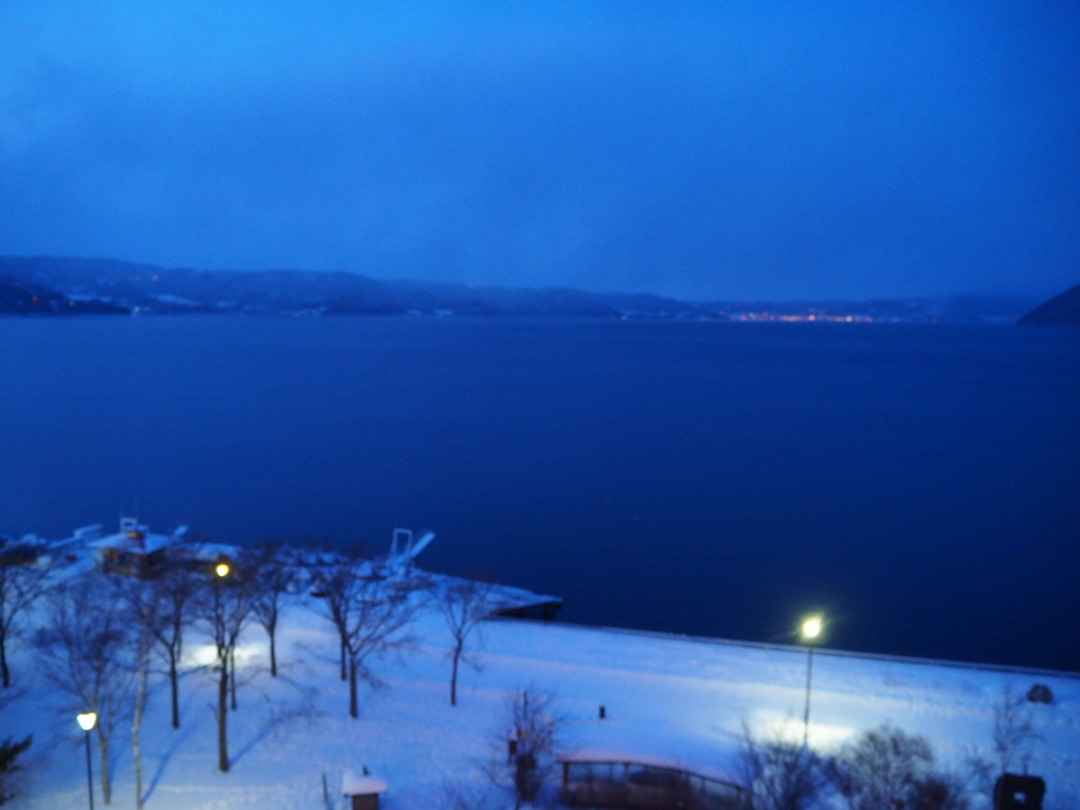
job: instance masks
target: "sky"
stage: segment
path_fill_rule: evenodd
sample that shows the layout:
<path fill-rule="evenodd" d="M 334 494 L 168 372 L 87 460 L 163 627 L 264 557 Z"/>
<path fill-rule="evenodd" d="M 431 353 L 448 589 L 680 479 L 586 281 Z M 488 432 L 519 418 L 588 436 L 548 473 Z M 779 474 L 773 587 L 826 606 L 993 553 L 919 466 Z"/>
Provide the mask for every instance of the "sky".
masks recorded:
<path fill-rule="evenodd" d="M 746 2 L 419 2 L 82 2 L 0 0 L 0 254 L 94 256 L 196 268 L 349 270 L 376 277 L 508 286 L 567 286 L 600 291 L 650 292 L 687 299 L 889 297 L 976 292 L 1046 297 L 1080 282 L 1080 4 L 1047 0 Z"/>

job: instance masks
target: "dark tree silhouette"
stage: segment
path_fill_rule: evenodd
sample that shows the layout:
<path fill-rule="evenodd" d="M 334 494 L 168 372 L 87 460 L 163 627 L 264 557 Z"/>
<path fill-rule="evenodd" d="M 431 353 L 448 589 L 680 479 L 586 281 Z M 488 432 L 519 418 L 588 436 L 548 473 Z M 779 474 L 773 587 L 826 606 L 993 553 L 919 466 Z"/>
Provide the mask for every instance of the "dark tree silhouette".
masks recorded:
<path fill-rule="evenodd" d="M 218 683 L 218 699 L 215 711 L 218 733 L 218 766 L 220 771 L 227 772 L 230 767 L 227 737 L 227 717 L 229 709 L 230 677 L 231 667 L 235 667 L 235 650 L 240 637 L 251 616 L 254 598 L 251 582 L 242 571 L 234 571 L 226 565 L 207 577 L 197 601 L 197 619 L 214 646 L 215 659 L 211 669 Z M 233 672 L 232 686 L 235 691 L 235 676 Z"/>
<path fill-rule="evenodd" d="M 450 701 L 451 706 L 457 706 L 457 688 L 459 665 L 462 661 L 469 662 L 465 654 L 466 641 L 479 623 L 489 616 L 492 584 L 468 580 L 454 580 L 447 584 L 443 581 L 436 580 L 431 587 L 434 600 L 452 635 Z"/>
<path fill-rule="evenodd" d="M 854 741 L 844 746 L 833 762 L 833 781 L 850 810 L 876 810 L 893 807 L 908 807 L 923 810 L 965 810 L 970 805 L 963 789 L 955 778 L 934 769 L 934 753 L 926 738 L 907 734 L 893 726 L 887 724 L 866 732 Z"/>
<path fill-rule="evenodd" d="M 337 630 L 340 655 L 340 680 L 344 682 L 348 679 L 347 661 L 348 631 L 348 606 L 352 580 L 356 577 L 361 563 L 356 559 L 342 557 L 329 564 L 324 564 L 316 576 L 316 585 L 315 592 L 322 601 L 323 612 Z"/>
<path fill-rule="evenodd" d="M 319 588 L 324 600 L 324 613 L 337 629 L 342 653 L 342 675 L 347 675 L 349 686 L 349 715 L 358 718 L 358 685 L 361 680 L 370 683 L 377 682 L 367 664 L 372 657 L 403 648 L 410 642 L 405 630 L 415 614 L 416 604 L 412 598 L 414 590 L 402 580 L 376 577 L 368 561 L 356 559 L 344 559 L 324 569 Z"/>
<path fill-rule="evenodd" d="M 16 636 L 21 615 L 46 592 L 48 569 L 37 564 L 36 557 L 32 560 L 24 559 L 11 541 L 0 540 L 0 681 L 4 688 L 11 687 L 11 675 L 7 659 L 7 642 Z"/>
<path fill-rule="evenodd" d="M 193 620 L 193 601 L 202 576 L 177 563 L 170 563 L 154 581 L 132 580 L 121 581 L 120 587 L 125 599 L 134 611 L 140 623 L 147 629 L 166 664 L 171 693 L 171 720 L 173 728 L 180 728 L 179 693 L 180 664 L 182 657 L 184 632 Z"/>
<path fill-rule="evenodd" d="M 741 773 L 750 790 L 751 806 L 756 810 L 802 810 L 815 807 L 824 786 L 823 762 L 813 750 L 806 746 L 778 736 L 766 739 L 755 739 L 748 728 L 744 728 L 744 737 L 739 759 Z"/>
<path fill-rule="evenodd" d="M 101 784 L 105 805 L 111 804 L 111 786 L 109 770 L 109 745 L 117 723 L 128 705 L 132 687 L 131 639 L 123 608 L 103 574 L 94 573 L 82 576 L 68 585 L 51 592 L 48 617 L 36 637 L 44 677 L 55 688 L 73 698 L 71 713 L 91 711 L 97 715 L 96 732 L 101 758 Z"/>
<path fill-rule="evenodd" d="M 275 678 L 277 674 L 276 632 L 285 596 L 297 581 L 296 571 L 283 557 L 283 546 L 279 543 L 273 543 L 256 549 L 244 557 L 245 567 L 250 569 L 254 582 L 254 592 L 253 611 L 255 619 L 267 632 L 269 640 L 270 675 Z"/>
<path fill-rule="evenodd" d="M 559 721 L 552 711 L 554 700 L 553 695 L 522 690 L 514 694 L 506 705 L 510 723 L 509 754 L 506 767 L 515 798 L 515 810 L 519 810 L 525 804 L 531 804 L 537 799 L 554 766 L 553 758 L 556 745 Z"/>
<path fill-rule="evenodd" d="M 16 793 L 11 787 L 12 777 L 23 769 L 17 762 L 18 758 L 29 749 L 32 742 L 32 737 L 28 736 L 22 740 L 17 742 L 10 737 L 5 739 L 0 745 L 0 806 L 18 797 Z"/>

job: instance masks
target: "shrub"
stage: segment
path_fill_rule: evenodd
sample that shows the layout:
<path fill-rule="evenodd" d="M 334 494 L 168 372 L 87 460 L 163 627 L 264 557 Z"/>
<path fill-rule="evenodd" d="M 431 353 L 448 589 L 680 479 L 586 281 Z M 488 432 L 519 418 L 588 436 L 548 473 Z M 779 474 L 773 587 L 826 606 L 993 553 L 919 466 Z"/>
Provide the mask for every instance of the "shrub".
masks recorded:
<path fill-rule="evenodd" d="M 750 790 L 750 810 L 807 810 L 815 806 L 825 786 L 823 762 L 814 751 L 806 746 L 776 737 L 765 740 L 756 740 L 746 728 L 740 759 L 740 770 Z"/>
<path fill-rule="evenodd" d="M 970 805 L 963 789 L 953 776 L 935 771 L 933 752 L 929 742 L 923 737 L 909 735 L 890 724 L 861 734 L 857 740 L 845 746 L 831 764 L 830 770 L 833 783 L 850 810 L 884 810 L 891 808 L 910 810 L 964 810 Z"/>

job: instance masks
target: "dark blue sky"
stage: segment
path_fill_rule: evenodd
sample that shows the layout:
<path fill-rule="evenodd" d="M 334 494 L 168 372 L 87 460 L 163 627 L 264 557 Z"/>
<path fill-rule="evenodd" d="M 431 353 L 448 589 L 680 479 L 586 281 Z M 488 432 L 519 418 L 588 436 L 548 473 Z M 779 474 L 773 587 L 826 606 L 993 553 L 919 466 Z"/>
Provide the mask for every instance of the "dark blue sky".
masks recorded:
<path fill-rule="evenodd" d="M 268 3 L 0 2 L 0 254 L 93 255 L 191 267 L 349 269 L 378 277 L 654 292 L 692 298 L 891 296 L 976 291 L 1050 295 L 1080 280 L 1080 4 L 1073 2 L 740 2 L 476 3 Z"/>

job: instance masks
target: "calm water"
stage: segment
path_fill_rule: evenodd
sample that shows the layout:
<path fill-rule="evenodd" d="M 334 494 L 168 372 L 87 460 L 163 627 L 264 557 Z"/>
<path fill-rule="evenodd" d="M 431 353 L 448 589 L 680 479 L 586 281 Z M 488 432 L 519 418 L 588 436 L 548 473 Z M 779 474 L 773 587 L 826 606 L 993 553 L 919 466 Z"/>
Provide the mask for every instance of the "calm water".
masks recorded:
<path fill-rule="evenodd" d="M 312 538 L 384 548 L 394 526 L 434 528 L 440 536 L 422 560 L 431 569 L 489 576 L 565 598 L 564 620 L 767 641 L 788 641 L 799 613 L 821 607 L 833 618 L 828 644 L 835 647 L 1080 670 L 1080 332 L 1015 328 L 492 321 L 448 319 L 101 319 L 61 321 L 0 319 L 0 529 L 59 537 L 82 525 L 133 513 L 159 529 L 187 522 L 209 539 L 227 542 Z"/>

